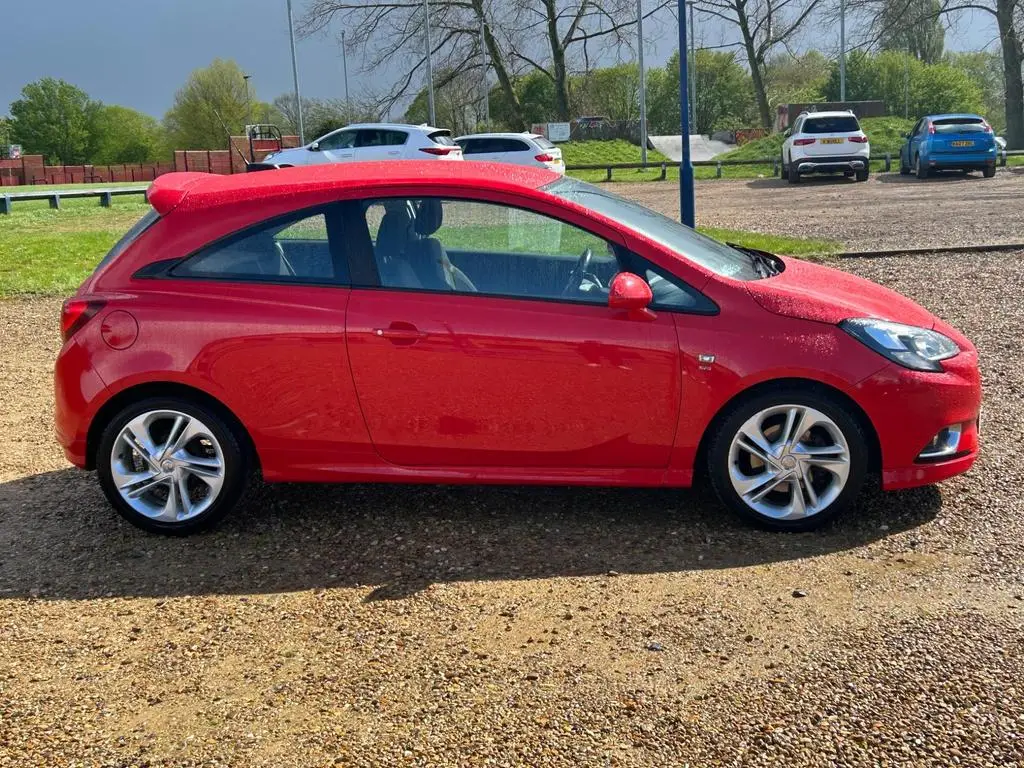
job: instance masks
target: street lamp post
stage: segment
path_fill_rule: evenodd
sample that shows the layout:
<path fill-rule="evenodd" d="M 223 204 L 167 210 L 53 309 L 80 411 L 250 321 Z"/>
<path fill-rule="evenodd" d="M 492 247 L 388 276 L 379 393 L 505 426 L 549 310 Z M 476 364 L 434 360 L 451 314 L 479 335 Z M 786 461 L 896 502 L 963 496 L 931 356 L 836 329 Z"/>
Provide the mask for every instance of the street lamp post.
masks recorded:
<path fill-rule="evenodd" d="M 686 0 L 678 0 L 678 23 L 680 75 L 679 82 L 680 108 L 681 146 L 682 153 L 680 171 L 680 215 L 682 223 L 691 227 L 695 227 L 695 209 L 693 168 L 691 162 L 689 116 L 687 48 Z"/>
<path fill-rule="evenodd" d="M 300 144 L 305 145 L 304 134 L 303 110 L 302 106 L 298 72 L 296 54 L 292 5 L 292 0 L 287 0 L 287 9 L 292 68 L 293 74 L 294 91 L 297 113 L 298 125 Z"/>
<path fill-rule="evenodd" d="M 345 38 L 346 38 L 346 34 L 344 30 L 341 32 L 342 52 L 342 59 L 344 86 L 345 100 L 346 109 L 350 111 L 349 80 L 347 66 L 347 54 Z"/>
<path fill-rule="evenodd" d="M 646 92 L 644 57 L 643 18 L 642 0 L 636 0 L 637 14 L 638 54 L 639 84 L 640 135 L 641 143 L 641 160 L 645 165 L 648 159 L 647 152 L 647 125 Z"/>
<path fill-rule="evenodd" d="M 840 0 L 840 57 L 839 61 L 840 83 L 840 101 L 845 102 L 846 98 L 846 49 L 845 26 L 845 0 Z"/>
<path fill-rule="evenodd" d="M 250 91 L 249 82 L 252 76 L 251 74 L 242 74 L 245 85 L 247 117 L 247 125 L 252 125 L 252 112 Z"/>
<path fill-rule="evenodd" d="M 429 0 L 424 0 L 424 20 L 426 51 L 426 58 L 428 89 L 428 99 L 429 121 L 431 126 L 436 125 L 436 121 L 434 91 L 432 65 L 432 58 L 430 32 L 430 15 Z"/>

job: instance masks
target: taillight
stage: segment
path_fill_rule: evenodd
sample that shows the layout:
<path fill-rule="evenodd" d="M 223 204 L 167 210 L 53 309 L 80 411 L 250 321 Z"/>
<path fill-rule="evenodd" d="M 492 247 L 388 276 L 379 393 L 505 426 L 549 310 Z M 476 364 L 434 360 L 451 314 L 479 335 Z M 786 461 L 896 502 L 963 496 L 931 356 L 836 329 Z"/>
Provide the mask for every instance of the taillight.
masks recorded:
<path fill-rule="evenodd" d="M 983 120 L 982 123 L 985 132 L 989 133 L 993 133 L 994 132 L 992 127 L 987 122 Z"/>
<path fill-rule="evenodd" d="M 545 163 L 549 162 L 553 162 L 555 158 L 551 155 L 547 153 L 543 153 L 535 156 L 536 161 Z"/>
<path fill-rule="evenodd" d="M 426 153 L 437 156 L 445 156 L 455 152 L 460 152 L 461 150 L 456 147 L 434 146 L 432 147 L 426 147 L 420 148 L 420 151 Z"/>
<path fill-rule="evenodd" d="M 72 298 L 67 300 L 62 304 L 61 319 L 61 330 L 62 338 L 65 342 L 89 321 L 104 306 L 104 302 L 98 301 L 89 301 Z"/>
<path fill-rule="evenodd" d="M 852 136 L 848 137 L 849 142 L 858 143 L 867 143 L 869 139 L 865 136 Z"/>
<path fill-rule="evenodd" d="M 799 146 L 804 146 L 812 144 L 816 142 L 816 139 L 812 138 L 801 138 L 793 140 L 794 145 Z"/>

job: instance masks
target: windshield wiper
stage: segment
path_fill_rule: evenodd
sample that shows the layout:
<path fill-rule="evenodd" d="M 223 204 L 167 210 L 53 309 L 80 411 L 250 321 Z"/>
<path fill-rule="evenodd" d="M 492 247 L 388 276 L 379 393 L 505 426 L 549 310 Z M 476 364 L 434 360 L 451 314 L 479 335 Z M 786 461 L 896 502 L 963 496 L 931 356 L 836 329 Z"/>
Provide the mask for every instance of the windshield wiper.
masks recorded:
<path fill-rule="evenodd" d="M 750 259 L 752 265 L 760 276 L 764 278 L 770 277 L 781 273 L 781 269 L 775 260 L 774 256 L 764 251 L 739 245 L 730 241 L 725 244 L 747 255 Z"/>

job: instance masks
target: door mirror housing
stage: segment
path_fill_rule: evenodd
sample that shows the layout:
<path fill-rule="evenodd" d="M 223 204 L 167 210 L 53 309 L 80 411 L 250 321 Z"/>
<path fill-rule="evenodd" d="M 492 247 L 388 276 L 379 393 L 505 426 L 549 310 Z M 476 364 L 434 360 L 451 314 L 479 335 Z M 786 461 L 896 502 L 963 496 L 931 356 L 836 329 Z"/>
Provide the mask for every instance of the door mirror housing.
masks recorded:
<path fill-rule="evenodd" d="M 648 284 L 638 275 L 627 272 L 620 272 L 613 278 L 609 287 L 608 306 L 613 309 L 625 310 L 647 318 L 654 318 L 654 313 L 647 307 L 653 299 L 653 294 Z"/>
<path fill-rule="evenodd" d="M 910 133 L 907 133 L 903 134 L 903 136 L 904 138 L 909 139 L 911 138 L 911 134 Z"/>
<path fill-rule="evenodd" d="M 314 141 L 309 147 L 309 151 L 318 151 L 320 150 L 320 146 L 318 141 Z"/>

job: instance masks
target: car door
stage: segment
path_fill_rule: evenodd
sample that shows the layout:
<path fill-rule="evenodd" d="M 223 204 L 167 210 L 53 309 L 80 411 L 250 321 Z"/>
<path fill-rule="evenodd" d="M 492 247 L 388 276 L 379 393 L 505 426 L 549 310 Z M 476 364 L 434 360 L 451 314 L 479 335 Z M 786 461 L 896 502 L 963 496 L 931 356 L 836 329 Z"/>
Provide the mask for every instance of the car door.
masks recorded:
<path fill-rule="evenodd" d="M 366 201 L 356 217 L 367 225 L 364 233 L 347 238 L 356 260 L 371 260 L 368 270 L 358 269 L 346 319 L 350 363 L 359 400 L 375 449 L 385 461 L 404 466 L 558 468 L 655 468 L 667 466 L 675 434 L 681 387 L 676 330 L 668 312 L 644 318 L 607 307 L 607 283 L 620 270 L 613 231 L 594 232 L 550 216 L 497 202 L 434 198 Z M 584 253 L 592 254 L 585 275 L 577 270 Z M 415 211 L 411 224 L 403 210 Z"/>
<path fill-rule="evenodd" d="M 355 144 L 357 136 L 357 132 L 353 130 L 340 130 L 327 135 L 310 146 L 315 148 L 314 154 L 316 163 L 330 163 L 352 161 L 355 157 Z"/>
<path fill-rule="evenodd" d="M 356 138 L 354 159 L 358 161 L 375 161 L 401 158 L 403 153 L 403 147 L 409 135 L 402 130 L 382 129 L 358 129 Z"/>

